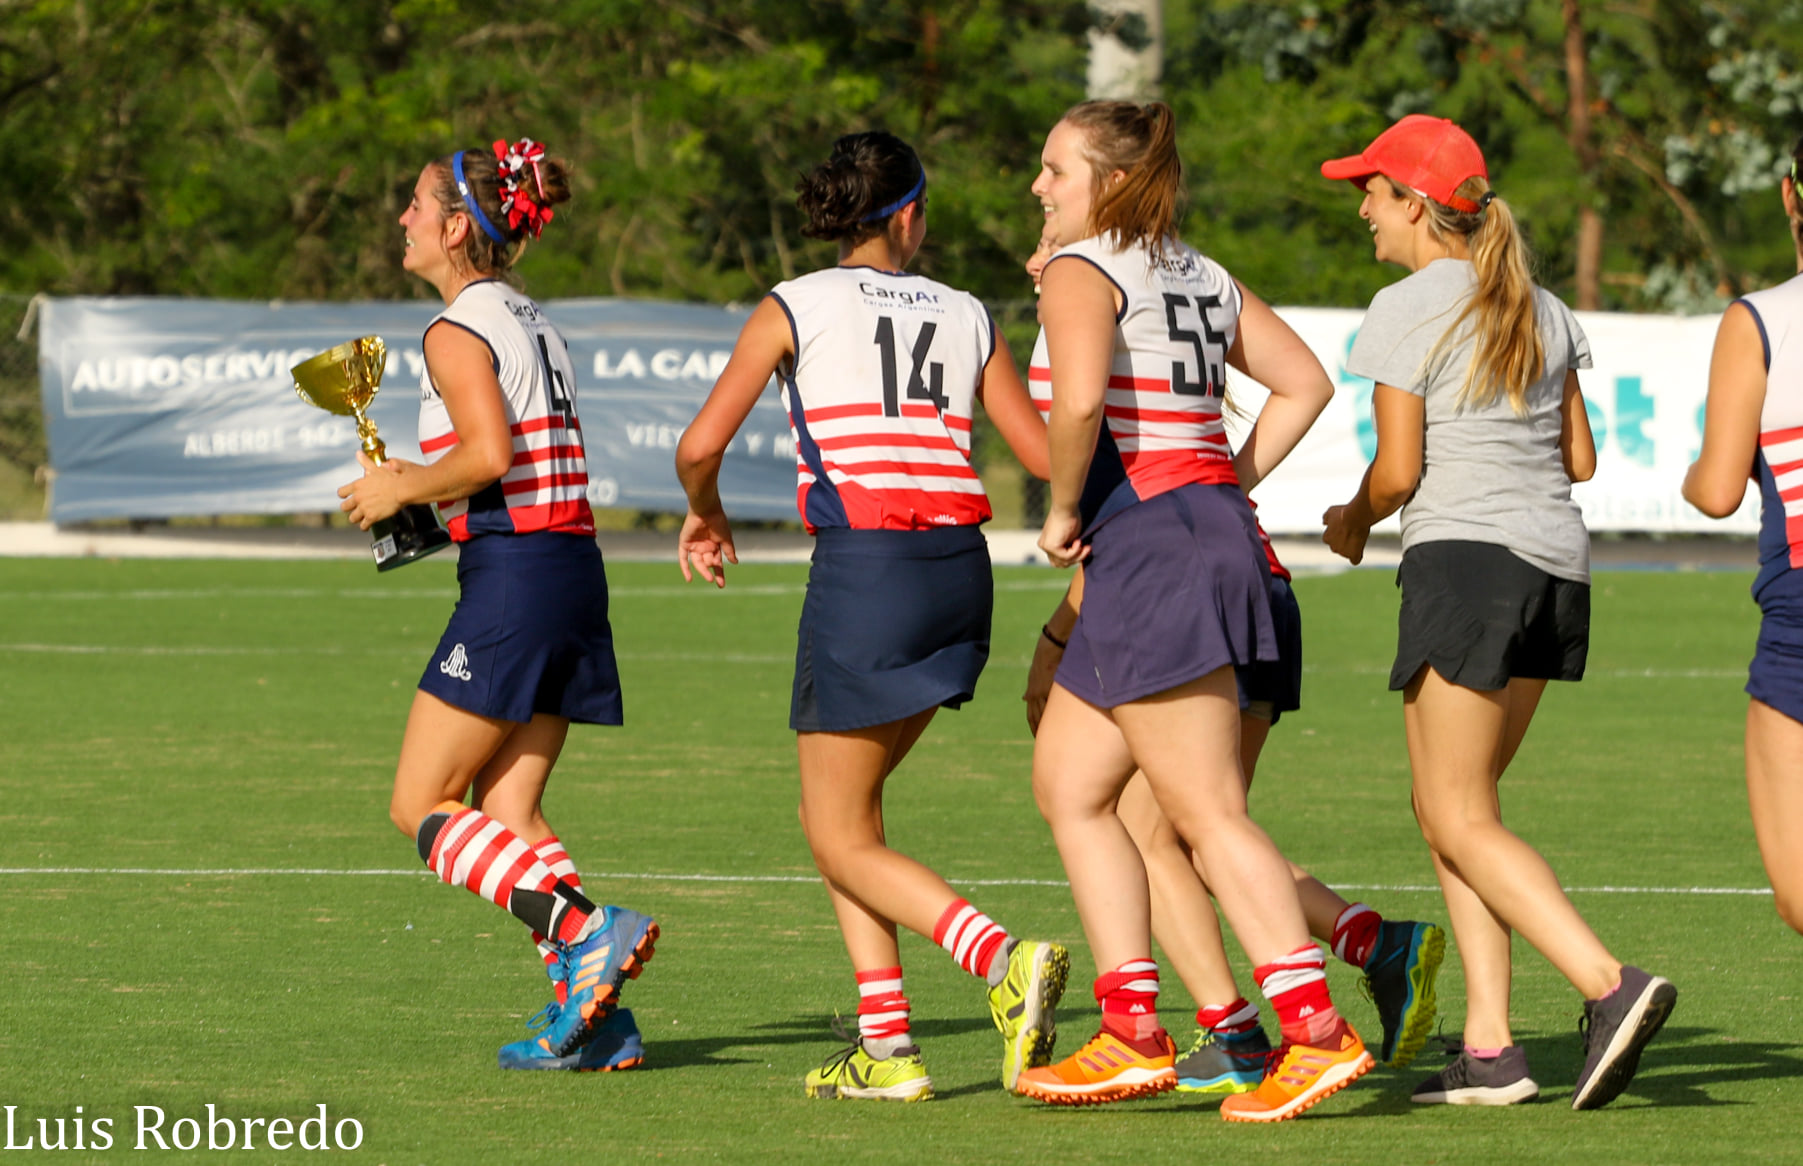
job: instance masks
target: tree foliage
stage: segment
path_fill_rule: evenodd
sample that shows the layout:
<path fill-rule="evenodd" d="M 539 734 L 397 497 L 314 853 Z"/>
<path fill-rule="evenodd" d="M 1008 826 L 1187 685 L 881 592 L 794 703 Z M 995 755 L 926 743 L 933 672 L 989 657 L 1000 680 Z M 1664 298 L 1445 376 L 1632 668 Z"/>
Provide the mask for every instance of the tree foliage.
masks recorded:
<path fill-rule="evenodd" d="M 1203 208 L 1212 251 L 1289 302 L 1360 304 L 1393 274 L 1373 269 L 1352 196 L 1308 181 L 1320 159 L 1356 152 L 1392 119 L 1422 111 L 1459 120 L 1484 145 L 1496 188 L 1516 206 L 1540 258 L 1541 279 L 1569 297 L 1578 264 L 1575 249 L 1581 208 L 1590 207 L 1602 221 L 1602 307 L 1652 311 L 1707 311 L 1738 292 L 1789 277 L 1795 266 L 1776 196 L 1776 180 L 1803 125 L 1803 4 L 1790 0 L 1600 2 L 1596 0 L 1283 0 L 1184 5 L 1188 18 L 1171 42 L 1166 77 L 1205 75 L 1208 84 L 1184 91 L 1189 156 L 1207 171 L 1191 188 Z M 1587 84 L 1580 95 L 1596 164 L 1585 168 L 1572 139 L 1570 72 L 1563 48 L 1571 16 L 1581 27 Z"/>
<path fill-rule="evenodd" d="M 991 293 L 1037 235 L 1027 184 L 1039 137 L 1082 85 L 1081 12 L 1068 5 L 1000 0 L 948 0 L 944 3 L 578 0 L 519 0 L 503 8 L 470 0 L 249 0 L 223 5 L 186 0 L 60 0 L 10 7 L 0 35 L 0 134 L 11 157 L 38 163 L 6 169 L 0 286 L 25 290 L 333 299 L 424 294 L 399 269 L 398 215 L 421 165 L 449 150 L 527 134 L 545 140 L 579 170 L 578 197 L 523 268 L 538 295 L 625 294 L 716 301 L 753 298 L 782 277 L 831 261 L 831 250 L 799 240 L 792 192 L 798 173 L 822 157 L 837 134 L 881 125 L 915 141 L 930 164 L 935 232 L 923 264 L 937 275 Z"/>
<path fill-rule="evenodd" d="M 1045 130 L 1082 93 L 1089 12 L 1075 0 L 517 0 L 506 7 L 460 0 L 0 0 L 0 219 L 0 289 L 17 292 L 182 294 L 253 298 L 339 299 L 427 294 L 400 271 L 398 214 L 421 164 L 450 150 L 530 133 L 573 160 L 578 196 L 522 267 L 536 295 L 620 294 L 712 301 L 750 300 L 781 278 L 831 261 L 831 248 L 799 238 L 793 182 L 844 131 L 883 126 L 916 142 L 932 174 L 932 229 L 921 269 L 998 302 L 1023 299 L 1019 263 L 1036 238 L 1037 207 L 1027 192 Z M 1700 308 L 1789 274 L 1789 253 L 1772 186 L 1789 142 L 1803 126 L 1803 3 L 1798 0 L 1166 0 L 1165 94 L 1177 109 L 1190 190 L 1186 233 L 1275 302 L 1359 305 L 1396 274 L 1376 267 L 1350 191 L 1317 177 L 1321 159 L 1354 151 L 1400 114 L 1425 110 L 1459 119 L 1486 145 L 1496 182 L 1529 227 L 1548 285 L 1570 294 L 1582 207 L 1601 220 L 1603 305 L 1631 309 Z M 1582 26 L 1591 165 L 1574 144 L 1565 38 L 1573 12 Z"/>

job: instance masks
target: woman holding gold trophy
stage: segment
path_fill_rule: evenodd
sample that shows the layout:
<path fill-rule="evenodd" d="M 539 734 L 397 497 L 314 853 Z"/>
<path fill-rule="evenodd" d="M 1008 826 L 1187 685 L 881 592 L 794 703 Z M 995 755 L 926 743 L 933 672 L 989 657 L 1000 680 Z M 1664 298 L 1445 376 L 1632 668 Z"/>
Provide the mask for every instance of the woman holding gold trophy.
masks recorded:
<path fill-rule="evenodd" d="M 358 457 L 366 474 L 338 491 L 349 519 L 365 529 L 413 503 L 435 503 L 459 549 L 459 602 L 419 685 L 404 733 L 390 816 L 440 878 L 504 907 L 532 928 L 553 981 L 557 999 L 535 1019 L 539 1031 L 500 1050 L 501 1068 L 601 1070 L 632 1067 L 642 1059 L 642 1045 L 629 1013 L 616 1011 L 620 988 L 651 956 L 659 928 L 649 916 L 587 900 L 573 864 L 541 812 L 541 796 L 572 721 L 618 726 L 623 710 L 608 613 L 608 589 L 586 494 L 587 474 L 568 346 L 540 308 L 511 284 L 511 267 L 569 195 L 567 167 L 530 138 L 435 159 L 423 168 L 400 224 L 406 233 L 403 268 L 434 286 L 447 306 L 425 329 L 420 434 L 423 463 Z"/>

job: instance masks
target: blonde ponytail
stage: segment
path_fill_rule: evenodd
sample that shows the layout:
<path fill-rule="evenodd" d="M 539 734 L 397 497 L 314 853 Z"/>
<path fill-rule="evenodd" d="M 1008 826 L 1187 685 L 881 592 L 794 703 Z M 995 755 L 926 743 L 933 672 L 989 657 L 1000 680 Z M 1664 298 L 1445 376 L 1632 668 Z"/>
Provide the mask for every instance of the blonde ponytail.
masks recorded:
<path fill-rule="evenodd" d="M 1479 205 L 1477 212 L 1462 212 L 1390 182 L 1398 197 L 1419 197 L 1429 212 L 1432 235 L 1444 245 L 1454 237 L 1463 237 L 1475 271 L 1476 287 L 1459 314 L 1429 354 L 1427 365 L 1432 366 L 1470 319 L 1475 352 L 1457 400 L 1459 406 L 1485 407 L 1505 393 L 1515 415 L 1527 415 L 1526 393 L 1544 372 L 1545 352 L 1538 329 L 1529 254 L 1507 203 L 1492 192 L 1486 179 L 1473 176 L 1460 185 L 1453 195 Z"/>

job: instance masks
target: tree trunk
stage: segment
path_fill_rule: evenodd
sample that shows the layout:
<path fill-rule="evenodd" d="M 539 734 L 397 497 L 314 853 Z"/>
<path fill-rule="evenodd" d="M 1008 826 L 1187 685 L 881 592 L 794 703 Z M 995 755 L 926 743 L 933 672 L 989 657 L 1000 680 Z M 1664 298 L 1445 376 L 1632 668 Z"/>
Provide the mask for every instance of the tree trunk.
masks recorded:
<path fill-rule="evenodd" d="M 1162 74 L 1162 0 L 1090 0 L 1092 24 L 1088 34 L 1089 50 L 1087 89 L 1090 98 L 1118 99 L 1144 102 L 1159 97 Z"/>
<path fill-rule="evenodd" d="M 1597 152 L 1591 129 L 1588 89 L 1586 48 L 1580 10 L 1580 0 L 1562 0 L 1562 17 L 1564 25 L 1564 59 L 1568 93 L 1568 142 L 1576 160 L 1581 178 L 1579 220 L 1576 242 L 1576 305 L 1579 310 L 1601 310 L 1601 270 L 1604 230 L 1603 221 L 1595 205 L 1596 191 Z"/>

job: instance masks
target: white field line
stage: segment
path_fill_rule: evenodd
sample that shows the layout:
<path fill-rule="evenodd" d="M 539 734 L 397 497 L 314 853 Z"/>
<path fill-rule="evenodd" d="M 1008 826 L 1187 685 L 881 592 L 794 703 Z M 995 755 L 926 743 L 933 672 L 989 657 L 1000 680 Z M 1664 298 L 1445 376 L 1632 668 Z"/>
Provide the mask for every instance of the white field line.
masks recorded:
<path fill-rule="evenodd" d="M 135 645 L 49 644 L 24 642 L 0 644 L 0 653 L 90 656 L 174 657 L 415 657 L 420 651 L 414 647 L 385 649 L 371 648 L 178 645 Z M 794 663 L 793 653 L 669 652 L 618 651 L 617 658 L 624 661 L 663 663 L 694 663 L 786 665 Z M 1746 669 L 1713 669 L 1591 668 L 1585 676 L 1596 679 L 1651 679 L 1738 680 L 1745 677 Z M 1304 674 L 1372 676 L 1390 674 L 1386 666 L 1325 667 L 1305 664 Z M 1000 667 L 1027 667 L 1032 661 L 1026 656 L 991 656 L 990 664 Z"/>
<path fill-rule="evenodd" d="M 0 869 L 0 876 L 106 875 L 192 877 L 261 877 L 268 876 L 437 878 L 430 869 L 227 868 L 159 868 L 23 867 Z M 603 880 L 664 882 L 814 884 L 820 882 L 816 876 L 730 875 L 689 873 L 589 872 L 583 874 L 585 883 L 597 883 Z M 1640 887 L 1607 885 L 1564 887 L 1568 893 L 1593 894 L 1627 894 L 1761 896 L 1773 894 L 1769 888 L 1681 887 Z M 964 886 L 985 887 L 1003 886 L 1068 887 L 1067 881 L 1028 879 L 953 879 L 949 882 Z M 1337 883 L 1335 889 L 1400 893 L 1438 893 L 1439 886 L 1426 884 L 1359 884 Z"/>
<path fill-rule="evenodd" d="M 109 601 L 190 601 L 228 599 L 383 600 L 457 599 L 458 588 L 370 588 L 242 588 L 0 591 L 0 601 L 104 602 Z M 639 598 L 662 598 L 692 596 L 763 596 L 803 594 L 805 587 L 802 583 L 761 584 L 731 584 L 720 590 L 699 581 L 692 584 L 674 584 L 666 586 L 610 586 L 610 597 Z M 1043 580 L 1012 580 L 995 583 L 996 592 L 1063 592 L 1069 583 L 1061 577 Z"/>
<path fill-rule="evenodd" d="M 414 657 L 420 654 L 421 647 L 373 648 L 177 645 L 50 644 L 29 642 L 0 643 L 0 653 L 68 655 L 163 657 L 287 657 L 310 656 L 347 657 Z M 665 663 L 793 664 L 793 653 L 663 652 L 618 651 L 620 660 Z M 1591 668 L 1585 676 L 1602 679 L 1676 679 L 1729 680 L 1745 678 L 1746 669 L 1715 669 Z M 1305 664 L 1303 672 L 1315 675 L 1389 675 L 1388 666 L 1325 667 Z M 1025 667 L 1032 661 L 1026 656 L 991 656 L 990 664 L 1002 667 Z"/>
<path fill-rule="evenodd" d="M 341 657 L 377 657 L 421 659 L 430 651 L 430 644 L 386 649 L 370 648 L 173 645 L 64 645 L 29 643 L 0 643 L 0 653 L 94 656 L 185 657 L 287 657 L 310 656 Z M 759 654 L 719 652 L 659 652 L 639 653 L 624 651 L 615 653 L 620 660 L 654 662 L 705 663 L 794 664 L 794 654 Z M 1030 662 L 1023 658 L 1018 662 L 1023 666 Z"/>

